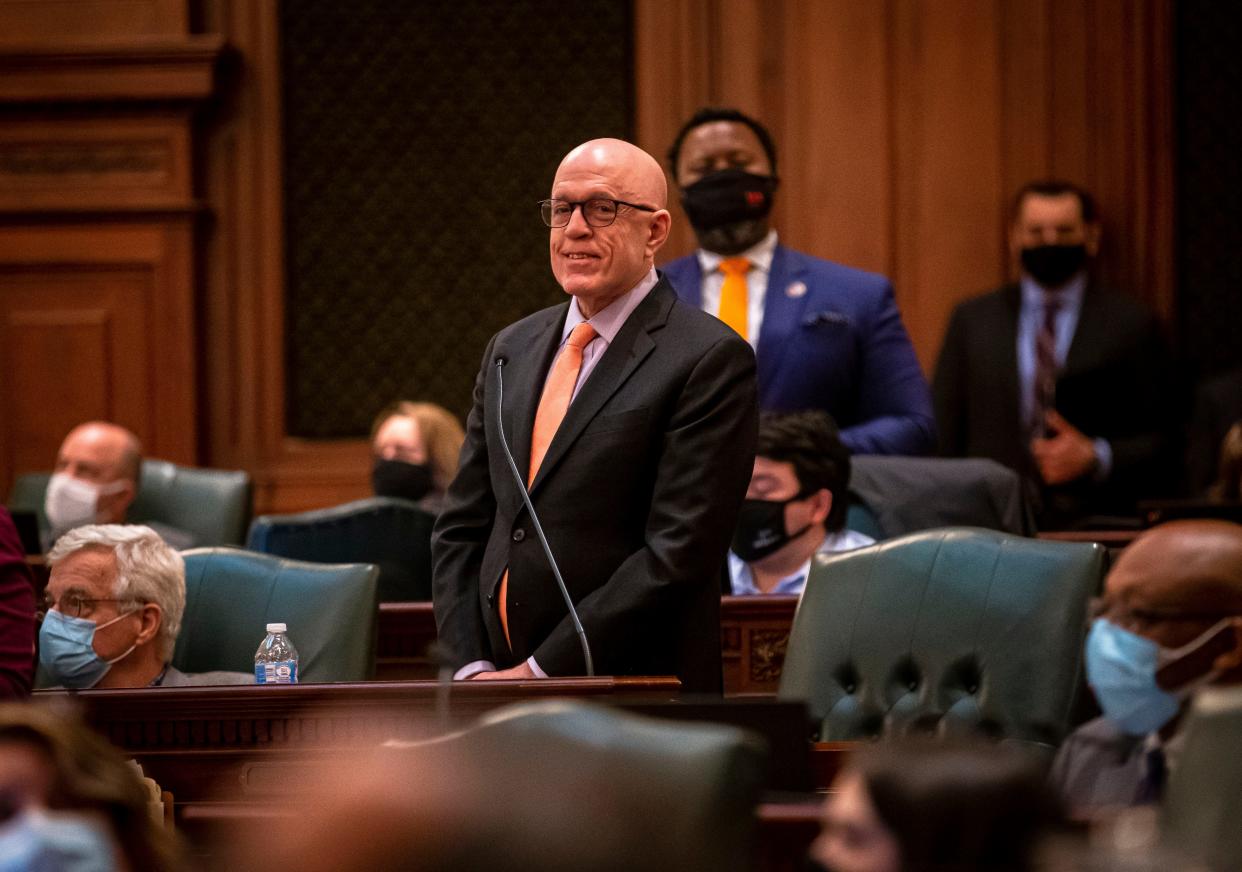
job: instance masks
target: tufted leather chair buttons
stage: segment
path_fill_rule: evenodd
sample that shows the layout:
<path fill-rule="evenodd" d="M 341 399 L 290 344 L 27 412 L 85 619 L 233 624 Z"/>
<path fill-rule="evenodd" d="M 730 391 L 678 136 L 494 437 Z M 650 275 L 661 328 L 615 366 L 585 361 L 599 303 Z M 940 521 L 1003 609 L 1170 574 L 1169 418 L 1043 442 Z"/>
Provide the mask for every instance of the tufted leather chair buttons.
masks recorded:
<path fill-rule="evenodd" d="M 777 698 L 805 700 L 824 740 L 849 739 L 935 727 L 939 732 L 976 731 L 983 722 L 1006 738 L 1052 746 L 1058 742 L 1076 691 L 1081 664 L 1082 628 L 1088 597 L 1096 590 L 1103 575 L 1103 551 L 1099 546 L 1028 539 L 984 530 L 943 528 L 910 535 L 873 547 L 817 558 L 795 618 Z"/>

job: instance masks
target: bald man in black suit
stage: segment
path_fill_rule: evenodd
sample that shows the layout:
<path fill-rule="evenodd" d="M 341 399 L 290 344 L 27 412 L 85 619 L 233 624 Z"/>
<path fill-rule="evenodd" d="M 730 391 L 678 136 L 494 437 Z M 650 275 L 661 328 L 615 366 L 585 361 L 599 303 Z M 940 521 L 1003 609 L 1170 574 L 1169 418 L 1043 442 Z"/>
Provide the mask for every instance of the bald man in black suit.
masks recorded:
<path fill-rule="evenodd" d="M 669 236 L 665 177 L 654 158 L 627 142 L 605 139 L 582 144 L 563 159 L 544 207 L 554 276 L 572 299 L 506 327 L 488 345 L 476 384 L 461 464 L 434 532 L 434 594 L 438 633 L 459 679 L 582 675 L 586 667 L 579 641 L 505 455 L 498 426 L 502 426 L 524 480 L 533 472 L 531 496 L 585 630 L 598 674 L 633 675 L 677 674 L 689 690 L 720 689 L 719 594 L 723 562 L 753 465 L 757 428 L 755 362 L 749 344 L 717 319 L 682 303 L 654 266 L 654 255 Z M 545 387 L 581 323 L 591 325 L 568 410 L 541 458 L 532 433 Z M 505 397 L 497 420 L 502 377 Z"/>

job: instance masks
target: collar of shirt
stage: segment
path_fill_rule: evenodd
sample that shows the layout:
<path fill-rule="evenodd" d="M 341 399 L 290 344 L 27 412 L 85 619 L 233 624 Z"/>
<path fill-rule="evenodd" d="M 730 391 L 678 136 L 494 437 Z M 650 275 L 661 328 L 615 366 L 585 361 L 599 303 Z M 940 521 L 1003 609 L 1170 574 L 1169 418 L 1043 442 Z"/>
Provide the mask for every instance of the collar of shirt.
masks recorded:
<path fill-rule="evenodd" d="M 753 573 L 748 564 L 730 550 L 728 557 L 732 591 L 733 595 L 757 595 L 761 594 L 778 595 L 801 594 L 810 570 L 811 561 L 808 559 L 798 570 L 781 579 L 771 591 L 762 591 L 756 585 Z"/>
<path fill-rule="evenodd" d="M 584 347 L 581 367 L 570 401 L 574 400 L 598 361 L 619 332 L 630 315 L 660 281 L 654 266 L 645 277 L 632 289 L 619 297 L 590 319 L 585 318 L 578 306 L 577 298 L 572 298 L 567 314 L 557 355 L 563 350 L 566 341 L 575 326 L 587 320 L 599 334 Z M 548 376 L 552 373 L 550 366 Z"/>
<path fill-rule="evenodd" d="M 631 313 L 654 288 L 659 279 L 654 266 L 643 279 L 632 289 L 619 297 L 590 319 L 586 318 L 579 308 L 578 300 L 575 296 L 571 301 L 559 344 L 563 345 L 575 326 L 585 321 L 589 322 L 599 335 L 587 345 L 588 349 L 602 339 L 605 347 L 612 342 Z"/>
<path fill-rule="evenodd" d="M 766 274 L 770 271 L 775 249 L 778 242 L 777 232 L 773 228 L 765 238 L 749 249 L 739 254 L 729 257 L 746 257 L 755 268 Z M 726 256 L 699 248 L 696 253 L 703 275 L 708 275 L 718 270 L 722 261 L 726 259 Z"/>
<path fill-rule="evenodd" d="M 863 547 L 873 544 L 875 540 L 859 532 L 844 528 L 838 531 L 828 533 L 816 553 L 821 554 L 835 553 Z M 733 595 L 749 595 L 762 593 L 755 584 L 753 573 L 747 563 L 731 551 L 727 553 Z M 800 594 L 803 590 L 811 568 L 811 560 L 808 559 L 799 569 L 779 581 L 770 594 Z"/>
<path fill-rule="evenodd" d="M 1070 311 L 1076 314 L 1080 310 L 1086 286 L 1086 272 L 1080 271 L 1055 293 L 1060 302 L 1059 313 Z M 1020 279 L 1021 295 L 1021 306 L 1024 312 L 1033 311 L 1042 316 L 1044 308 L 1045 297 L 1049 292 L 1024 272 Z"/>

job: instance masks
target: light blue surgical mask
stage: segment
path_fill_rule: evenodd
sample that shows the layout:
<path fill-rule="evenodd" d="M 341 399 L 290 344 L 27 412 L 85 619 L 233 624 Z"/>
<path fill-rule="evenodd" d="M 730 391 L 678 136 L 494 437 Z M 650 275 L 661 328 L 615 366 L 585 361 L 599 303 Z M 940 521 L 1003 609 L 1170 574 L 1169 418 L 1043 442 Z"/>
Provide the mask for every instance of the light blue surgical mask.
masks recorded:
<path fill-rule="evenodd" d="M 1187 644 L 1176 649 L 1164 648 L 1150 639 L 1127 630 L 1104 618 L 1097 618 L 1093 624 L 1086 643 L 1086 669 L 1088 681 L 1106 717 L 1127 734 L 1138 736 L 1156 732 L 1176 716 L 1183 700 L 1201 686 L 1215 679 L 1220 673 L 1219 669 L 1211 670 L 1173 693 L 1158 686 L 1156 675 L 1160 669 L 1189 655 L 1208 642 L 1224 627 L 1231 623 L 1231 619 L 1223 620 Z"/>
<path fill-rule="evenodd" d="M 110 872 L 116 869 L 114 844 L 102 825 L 79 814 L 59 812 L 53 813 L 27 809 L 0 826 L 0 872 Z"/>
<path fill-rule="evenodd" d="M 96 632 L 113 624 L 137 610 L 133 608 L 102 624 L 83 618 L 69 617 L 56 610 L 50 610 L 45 615 L 40 632 L 39 660 L 56 685 L 76 689 L 90 688 L 96 685 L 114 664 L 129 655 L 136 648 L 136 643 L 119 656 L 110 660 L 104 660 L 94 651 L 93 640 Z"/>

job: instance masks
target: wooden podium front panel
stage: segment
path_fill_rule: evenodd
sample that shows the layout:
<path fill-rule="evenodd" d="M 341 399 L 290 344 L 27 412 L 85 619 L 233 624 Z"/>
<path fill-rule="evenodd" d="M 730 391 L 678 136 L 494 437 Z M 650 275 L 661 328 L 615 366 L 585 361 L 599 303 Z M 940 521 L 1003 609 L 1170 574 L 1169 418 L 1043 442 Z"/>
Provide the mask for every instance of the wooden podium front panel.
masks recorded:
<path fill-rule="evenodd" d="M 721 631 L 723 668 L 725 693 L 732 695 L 773 695 L 778 688 L 794 614 L 799 600 L 797 595 L 755 595 L 751 596 L 723 596 L 721 604 Z"/>
<path fill-rule="evenodd" d="M 63 436 L 76 424 L 95 418 L 111 419 L 132 429 L 141 439 L 148 454 L 180 462 L 194 462 L 195 417 L 192 312 L 188 296 L 191 230 L 188 216 L 161 224 L 121 223 L 83 227 L 60 223 L 34 227 L 0 225 L 0 485 L 6 491 L 16 473 L 50 469 Z"/>

